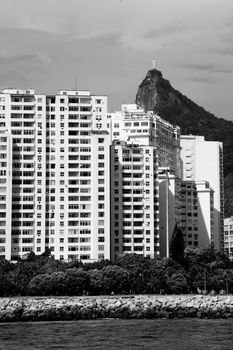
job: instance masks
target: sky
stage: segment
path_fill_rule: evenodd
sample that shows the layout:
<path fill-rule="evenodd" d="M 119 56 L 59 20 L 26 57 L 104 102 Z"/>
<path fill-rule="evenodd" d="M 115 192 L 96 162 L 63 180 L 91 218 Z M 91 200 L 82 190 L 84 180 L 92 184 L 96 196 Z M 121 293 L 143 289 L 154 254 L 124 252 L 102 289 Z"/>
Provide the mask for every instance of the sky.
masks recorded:
<path fill-rule="evenodd" d="M 64 89 L 75 89 L 77 80 L 77 89 L 89 89 L 94 94 L 107 94 L 109 111 L 118 109 L 122 103 L 134 103 L 138 86 L 152 67 L 151 60 L 155 59 L 157 69 L 162 71 L 164 77 L 170 81 L 172 86 L 212 113 L 219 117 L 233 120 L 233 0 L 58 0 L 0 0 L 0 90 L 7 87 L 34 88 L 37 93 L 55 93 Z"/>

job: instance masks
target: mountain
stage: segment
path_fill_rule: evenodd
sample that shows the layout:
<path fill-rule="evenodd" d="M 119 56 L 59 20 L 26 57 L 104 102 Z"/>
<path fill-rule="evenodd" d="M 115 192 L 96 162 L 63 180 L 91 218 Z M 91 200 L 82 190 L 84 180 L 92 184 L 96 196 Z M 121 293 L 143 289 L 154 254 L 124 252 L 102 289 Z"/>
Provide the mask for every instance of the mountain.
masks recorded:
<path fill-rule="evenodd" d="M 206 140 L 213 141 L 219 141 L 223 142 L 224 176 L 225 202 L 225 217 L 233 216 L 233 122 L 217 117 L 196 104 L 190 99 L 177 90 L 173 88 L 168 80 L 164 79 L 161 72 L 155 69 L 148 71 L 148 72 L 145 78 L 139 86 L 136 97 L 136 103 L 148 111 L 150 109 L 172 124 L 179 125 L 181 128 L 181 133 L 183 134 L 204 135 Z"/>

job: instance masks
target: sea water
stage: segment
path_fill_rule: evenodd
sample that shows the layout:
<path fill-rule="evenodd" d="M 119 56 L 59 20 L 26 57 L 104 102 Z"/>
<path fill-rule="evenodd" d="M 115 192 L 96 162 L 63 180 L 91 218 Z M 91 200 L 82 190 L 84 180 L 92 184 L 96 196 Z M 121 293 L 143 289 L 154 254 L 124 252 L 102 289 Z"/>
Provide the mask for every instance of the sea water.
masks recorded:
<path fill-rule="evenodd" d="M 177 319 L 169 320 L 165 319 L 143 320 L 106 319 L 91 321 L 87 320 L 83 321 L 37 322 L 13 323 L 8 323 L 0 324 L 0 349 L 6 350 L 45 349 L 112 350 L 117 349 L 124 350 L 122 349 L 179 350 L 198 350 L 202 349 L 207 350 L 229 350 L 233 349 L 233 320 L 186 319 Z"/>

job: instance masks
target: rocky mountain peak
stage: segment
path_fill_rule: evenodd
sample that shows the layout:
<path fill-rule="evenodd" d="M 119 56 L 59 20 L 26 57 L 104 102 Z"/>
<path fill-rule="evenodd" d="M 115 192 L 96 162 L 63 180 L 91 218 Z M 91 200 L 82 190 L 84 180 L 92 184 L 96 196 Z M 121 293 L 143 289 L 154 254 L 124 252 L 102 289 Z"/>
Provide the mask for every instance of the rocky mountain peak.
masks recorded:
<path fill-rule="evenodd" d="M 224 170 L 225 192 L 225 212 L 226 216 L 233 215 L 233 129 L 233 122 L 219 118 L 210 113 L 177 90 L 173 88 L 169 81 L 163 78 L 162 72 L 156 69 L 153 69 L 148 71 L 145 78 L 139 86 L 136 97 L 136 103 L 147 111 L 153 111 L 169 122 L 174 125 L 179 125 L 181 128 L 181 133 L 186 134 L 200 135 L 205 136 L 205 140 L 223 142 Z"/>
<path fill-rule="evenodd" d="M 168 95 L 172 88 L 169 81 L 164 79 L 161 71 L 160 71 L 156 69 L 151 69 L 153 70 L 149 70 L 145 78 L 138 88 L 138 90 L 136 98 L 136 103 L 138 104 L 146 110 L 154 110 L 161 101 L 163 99 L 161 98 L 165 94 L 166 94 L 166 99 L 170 99 Z"/>

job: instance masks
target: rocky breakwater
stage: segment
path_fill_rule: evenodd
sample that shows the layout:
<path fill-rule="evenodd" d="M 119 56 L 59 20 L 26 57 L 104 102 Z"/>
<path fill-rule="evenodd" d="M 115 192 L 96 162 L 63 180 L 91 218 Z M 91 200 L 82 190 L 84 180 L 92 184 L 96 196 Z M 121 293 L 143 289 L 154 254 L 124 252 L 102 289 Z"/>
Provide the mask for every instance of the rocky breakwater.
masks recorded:
<path fill-rule="evenodd" d="M 152 296 L 139 295 L 141 296 L 135 296 L 109 297 L 105 296 L 101 297 L 61 297 L 9 298 L 0 298 L 0 322 L 29 321 L 70 320 L 90 319 L 111 318 L 127 318 L 131 319 L 148 318 L 186 318 L 190 317 L 207 318 L 233 318 L 233 296 L 214 296 L 192 295 Z"/>

